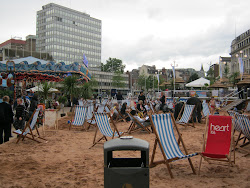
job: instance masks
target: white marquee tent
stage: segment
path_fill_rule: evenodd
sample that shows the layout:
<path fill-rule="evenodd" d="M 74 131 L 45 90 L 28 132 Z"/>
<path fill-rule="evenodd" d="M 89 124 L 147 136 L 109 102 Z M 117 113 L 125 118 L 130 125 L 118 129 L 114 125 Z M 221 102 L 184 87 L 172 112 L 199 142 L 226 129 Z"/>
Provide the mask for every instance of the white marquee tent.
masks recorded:
<path fill-rule="evenodd" d="M 191 82 L 187 84 L 186 83 L 186 87 L 204 87 L 205 83 L 206 84 L 210 85 L 210 80 L 208 80 L 206 79 L 202 77 L 198 79 Z"/>

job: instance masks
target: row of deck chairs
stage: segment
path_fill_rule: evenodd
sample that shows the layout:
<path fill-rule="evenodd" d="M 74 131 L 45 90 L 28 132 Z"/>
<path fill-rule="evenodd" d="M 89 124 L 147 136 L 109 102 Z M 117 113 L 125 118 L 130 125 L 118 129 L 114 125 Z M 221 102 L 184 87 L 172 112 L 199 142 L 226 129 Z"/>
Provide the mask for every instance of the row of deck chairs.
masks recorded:
<path fill-rule="evenodd" d="M 236 140 L 235 145 L 238 148 L 236 149 L 240 149 L 246 152 L 248 153 L 246 154 L 250 154 L 250 151 L 249 151 L 243 148 L 250 143 L 250 121 L 248 116 L 243 114 L 239 114 L 238 112 L 232 111 L 228 111 L 228 113 L 232 118 L 232 120 L 234 124 L 234 133 L 238 132 L 238 136 Z M 240 144 L 241 140 L 243 142 Z"/>

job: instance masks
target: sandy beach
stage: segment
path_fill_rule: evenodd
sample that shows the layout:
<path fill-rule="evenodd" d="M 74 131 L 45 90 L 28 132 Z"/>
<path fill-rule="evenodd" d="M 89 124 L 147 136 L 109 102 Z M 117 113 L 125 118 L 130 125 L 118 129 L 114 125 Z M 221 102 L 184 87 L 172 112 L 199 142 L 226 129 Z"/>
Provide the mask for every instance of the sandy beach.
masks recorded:
<path fill-rule="evenodd" d="M 92 128 L 87 131 L 74 128 L 69 131 L 67 122 L 70 117 L 64 117 L 59 120 L 59 130 L 56 132 L 46 132 L 45 135 L 47 142 L 37 143 L 31 140 L 27 139 L 16 144 L 16 138 L 4 144 L 0 145 L 0 187 L 6 188 L 10 187 L 15 188 L 32 188 L 36 187 L 40 188 L 59 187 L 104 187 L 103 144 L 99 144 L 90 149 L 88 148 L 92 145 L 95 129 Z M 245 188 L 250 187 L 250 155 L 246 156 L 243 151 L 236 151 L 236 163 L 233 167 L 221 166 L 214 164 L 209 164 L 203 161 L 200 176 L 193 174 L 187 160 L 176 161 L 171 164 L 174 179 L 170 178 L 166 165 L 159 165 L 150 169 L 150 187 L 154 188 L 177 187 L 240 187 Z M 196 128 L 178 126 L 189 153 L 197 152 L 201 152 L 205 123 L 203 120 L 203 124 L 195 123 Z M 143 132 L 132 133 L 133 137 L 145 140 L 150 143 L 150 159 L 152 154 L 154 139 L 154 134 L 147 134 Z M 117 124 L 119 131 L 126 131 L 130 124 L 123 122 Z M 195 168 L 198 173 L 200 155 L 191 158 Z M 162 156 L 158 147 L 156 157 L 161 160 Z M 41 127 L 39 130 L 43 134 Z M 250 149 L 249 145 L 246 149 Z"/>

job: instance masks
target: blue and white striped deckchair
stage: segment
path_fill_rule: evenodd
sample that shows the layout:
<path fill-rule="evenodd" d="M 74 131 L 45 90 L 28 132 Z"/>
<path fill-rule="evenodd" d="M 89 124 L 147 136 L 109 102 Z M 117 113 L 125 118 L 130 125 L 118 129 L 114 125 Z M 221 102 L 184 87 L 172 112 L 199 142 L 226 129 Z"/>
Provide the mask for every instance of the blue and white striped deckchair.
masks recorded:
<path fill-rule="evenodd" d="M 242 133 L 245 137 L 246 138 L 243 143 L 244 144 L 240 146 L 242 147 L 248 145 L 250 142 L 250 121 L 249 116 L 242 114 L 238 114 L 238 120 L 239 118 L 242 123 L 240 123 L 240 128 L 241 126 Z M 248 140 L 247 144 L 246 141 L 245 143 L 246 139 L 248 139 Z M 248 154 L 250 154 L 250 151 L 248 151 Z"/>
<path fill-rule="evenodd" d="M 96 122 L 97 126 L 94 138 L 92 147 L 96 145 L 98 143 L 103 139 L 105 139 L 107 142 L 107 137 L 111 137 L 113 139 L 115 137 L 120 137 L 122 134 L 123 133 L 118 131 L 116 126 L 113 120 L 108 113 L 99 113 L 95 112 L 94 115 Z M 103 136 L 100 139 L 96 141 L 96 137 L 98 129 L 100 129 L 99 130 Z M 114 129 L 114 131 L 112 131 L 111 126 L 109 120 L 112 122 Z"/>
<path fill-rule="evenodd" d="M 228 112 L 229 116 L 233 117 L 232 118 L 232 120 L 234 124 L 234 130 L 238 130 L 236 131 L 241 132 L 241 129 L 240 124 L 243 123 L 241 119 L 238 115 L 239 115 L 239 113 L 231 110 L 229 111 Z"/>
<path fill-rule="evenodd" d="M 70 123 L 70 125 L 69 129 L 71 129 L 72 125 L 74 126 L 78 126 L 79 128 L 79 126 L 83 127 L 85 120 L 87 111 L 87 107 L 81 106 L 77 106 L 75 107 L 75 111 L 74 120 L 72 116 L 72 120 L 73 119 Z"/>
<path fill-rule="evenodd" d="M 211 115 L 209 108 L 207 103 L 202 103 L 203 108 L 202 113 L 203 111 L 203 117 L 208 117 L 206 116 Z"/>
<path fill-rule="evenodd" d="M 19 135 L 19 136 L 16 143 L 18 143 L 22 137 L 23 141 L 26 138 L 28 138 L 37 142 L 41 142 L 40 141 L 36 139 L 34 134 L 32 130 L 35 129 L 36 129 L 36 130 L 38 137 L 36 137 L 42 139 L 46 140 L 40 136 L 38 129 L 36 125 L 37 119 L 39 114 L 40 108 L 36 109 L 29 120 L 26 124 L 25 128 L 22 130 L 19 129 L 12 132 L 14 133 L 18 135 Z M 30 134 L 31 136 L 31 137 L 29 136 Z"/>
<path fill-rule="evenodd" d="M 155 140 L 150 166 L 154 166 L 158 164 L 164 163 L 167 165 L 170 176 L 173 178 L 173 175 L 169 166 L 169 163 L 180 159 L 188 159 L 194 174 L 195 174 L 195 170 L 193 166 L 192 162 L 190 158 L 198 154 L 199 153 L 188 154 L 182 138 L 174 119 L 172 115 L 170 114 L 158 114 L 150 116 L 151 123 L 155 134 L 156 135 Z M 155 152 L 156 154 L 156 147 L 158 143 L 163 156 L 164 160 L 154 162 Z M 185 154 L 183 154 L 176 140 L 176 138 L 174 134 L 174 126 L 178 135 L 178 138 L 182 145 L 184 150 Z"/>
<path fill-rule="evenodd" d="M 86 120 L 89 125 L 88 129 L 87 127 L 88 130 L 90 126 L 91 125 L 95 125 L 96 123 L 94 119 L 94 115 L 93 115 L 95 111 L 95 108 L 93 104 L 89 105 L 88 107 Z"/>
<path fill-rule="evenodd" d="M 180 120 L 176 121 L 176 123 L 187 126 L 190 119 L 192 119 L 192 123 L 193 121 L 193 116 L 192 118 L 193 111 L 195 107 L 195 105 L 190 105 L 187 104 L 183 105 L 181 112 L 182 111 L 184 106 L 184 111 L 181 118 L 180 119 L 178 118 L 180 117 L 176 118 Z M 179 115 L 179 117 L 181 113 L 180 111 Z M 194 128 L 194 124 L 193 122 L 193 126 Z"/>
<path fill-rule="evenodd" d="M 97 107 L 97 112 L 99 113 L 103 113 L 105 108 L 105 105 L 101 104 L 97 105 L 98 109 Z"/>

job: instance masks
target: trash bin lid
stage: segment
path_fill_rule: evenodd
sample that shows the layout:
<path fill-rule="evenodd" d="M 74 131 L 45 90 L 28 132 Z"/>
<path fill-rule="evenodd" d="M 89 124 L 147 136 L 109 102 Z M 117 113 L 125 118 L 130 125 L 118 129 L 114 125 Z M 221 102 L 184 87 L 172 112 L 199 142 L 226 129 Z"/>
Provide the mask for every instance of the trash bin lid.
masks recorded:
<path fill-rule="evenodd" d="M 113 139 L 104 143 L 104 152 L 112 151 L 127 150 L 135 150 L 148 151 L 149 149 L 149 143 L 146 141 L 141 139 L 135 138 L 129 138 L 129 136 L 126 140 L 126 138 L 121 138 Z"/>

